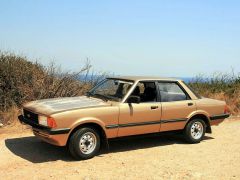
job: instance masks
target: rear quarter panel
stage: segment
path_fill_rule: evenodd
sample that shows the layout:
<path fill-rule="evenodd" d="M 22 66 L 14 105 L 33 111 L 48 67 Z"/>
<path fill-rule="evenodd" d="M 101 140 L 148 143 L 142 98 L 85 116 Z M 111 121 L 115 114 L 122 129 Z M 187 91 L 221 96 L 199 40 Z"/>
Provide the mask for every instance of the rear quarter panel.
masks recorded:
<path fill-rule="evenodd" d="M 211 117 L 219 115 L 224 114 L 224 110 L 226 103 L 223 101 L 212 99 L 207 98 L 203 98 L 201 99 L 195 100 L 196 106 L 198 111 L 201 112 L 205 112 L 206 115 L 207 113 L 210 120 L 210 124 L 212 125 L 216 125 L 222 122 L 223 120 L 224 119 L 215 120 L 211 120 Z"/>
<path fill-rule="evenodd" d="M 224 101 L 217 100 L 213 99 L 206 98 L 202 98 L 202 99 L 195 100 L 196 105 L 198 110 L 202 110 L 207 112 L 210 116 L 214 115 L 223 114 L 224 112 L 224 108 L 226 104 Z"/>

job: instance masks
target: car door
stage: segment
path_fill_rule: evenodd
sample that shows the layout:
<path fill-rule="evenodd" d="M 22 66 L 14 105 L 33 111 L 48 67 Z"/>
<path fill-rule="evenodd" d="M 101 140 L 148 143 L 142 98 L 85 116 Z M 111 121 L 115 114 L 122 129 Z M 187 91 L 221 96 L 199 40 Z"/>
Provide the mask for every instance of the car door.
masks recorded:
<path fill-rule="evenodd" d="M 183 88 L 178 82 L 166 82 L 162 81 L 157 83 L 157 85 L 161 99 L 162 110 L 161 123 L 160 131 L 166 131 L 183 129 L 185 126 L 187 122 L 187 118 L 192 112 L 196 110 L 195 102 L 194 102 Z"/>
<path fill-rule="evenodd" d="M 161 108 L 161 102 L 160 104 L 159 99 L 157 96 L 158 92 L 156 88 L 156 83 L 154 82 L 139 82 L 136 86 L 131 95 L 129 96 L 133 95 L 141 97 L 141 102 L 137 104 L 138 103 L 124 103 L 120 104 L 119 127 L 118 131 L 118 135 L 119 137 L 124 136 L 142 134 L 150 133 L 159 132 L 160 128 Z M 146 89 L 144 90 L 143 84 L 147 84 L 153 86 L 154 89 L 155 87 L 155 99 L 151 101 L 151 98 L 147 100 L 147 97 L 143 97 L 147 94 Z M 153 95 L 153 89 L 151 93 L 150 91 L 150 96 Z M 149 91 L 150 87 L 148 87 Z"/>

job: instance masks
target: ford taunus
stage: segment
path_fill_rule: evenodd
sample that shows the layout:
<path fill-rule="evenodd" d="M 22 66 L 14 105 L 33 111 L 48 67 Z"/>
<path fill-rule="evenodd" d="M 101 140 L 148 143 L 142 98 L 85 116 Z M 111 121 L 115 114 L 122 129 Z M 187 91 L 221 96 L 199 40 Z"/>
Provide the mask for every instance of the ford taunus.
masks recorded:
<path fill-rule="evenodd" d="M 120 77 L 118 78 L 108 78 L 99 83 L 84 96 L 47 99 L 39 100 L 30 102 L 23 105 L 23 114 L 19 116 L 20 122 L 31 126 L 33 131 L 34 135 L 51 144 L 59 146 L 67 146 L 71 155 L 77 159 L 88 159 L 94 157 L 99 151 L 102 146 L 112 138 L 127 136 L 178 130 L 182 130 L 186 140 L 190 143 L 199 143 L 203 138 L 206 133 L 211 133 L 211 126 L 220 124 L 225 118 L 229 117 L 229 112 L 225 102 L 223 101 L 201 97 L 192 90 L 181 80 L 168 78 L 136 77 Z"/>

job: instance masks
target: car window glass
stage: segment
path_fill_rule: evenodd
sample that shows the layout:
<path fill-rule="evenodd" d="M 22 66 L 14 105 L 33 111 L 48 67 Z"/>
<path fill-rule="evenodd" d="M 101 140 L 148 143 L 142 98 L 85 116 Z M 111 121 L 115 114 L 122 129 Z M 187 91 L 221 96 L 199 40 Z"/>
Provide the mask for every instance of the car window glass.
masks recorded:
<path fill-rule="evenodd" d="M 114 99 L 119 101 L 126 95 L 128 91 L 131 87 L 133 83 L 121 80 L 115 79 L 107 79 L 105 80 L 91 90 L 90 89 L 89 94 L 93 96 L 102 97 L 105 99 L 109 99 L 114 100 Z"/>
<path fill-rule="evenodd" d="M 123 84 L 122 90 L 121 95 L 122 93 L 122 96 L 126 95 L 130 88 L 131 88 L 131 84 Z"/>
<path fill-rule="evenodd" d="M 157 95 L 156 86 L 154 82 L 139 82 L 133 91 L 131 95 L 134 96 L 138 96 L 140 97 L 140 101 L 141 103 L 146 102 L 156 102 L 157 100 Z"/>
<path fill-rule="evenodd" d="M 174 83 L 169 82 L 171 83 L 159 82 L 158 85 L 160 93 L 162 103 L 163 102 L 167 102 L 176 101 L 187 100 L 187 96 L 179 86 L 178 84 L 173 82 Z"/>
<path fill-rule="evenodd" d="M 140 82 L 139 84 L 138 82 L 138 85 L 140 89 L 140 94 L 143 94 L 144 92 L 144 88 L 145 90 L 144 84 Z"/>
<path fill-rule="evenodd" d="M 106 83 L 104 83 L 101 87 L 101 88 L 95 90 L 95 93 L 100 93 L 112 95 L 117 91 L 118 85 L 115 85 L 117 84 L 113 81 L 106 81 Z"/>

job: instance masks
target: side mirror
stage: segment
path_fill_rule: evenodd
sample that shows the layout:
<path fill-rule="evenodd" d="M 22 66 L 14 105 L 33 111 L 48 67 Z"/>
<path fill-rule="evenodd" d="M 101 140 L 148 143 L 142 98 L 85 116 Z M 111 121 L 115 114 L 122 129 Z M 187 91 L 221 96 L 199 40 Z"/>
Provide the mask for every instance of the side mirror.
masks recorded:
<path fill-rule="evenodd" d="M 136 104 L 140 103 L 140 97 L 138 96 L 129 96 L 127 100 L 127 103 L 136 103 Z"/>

